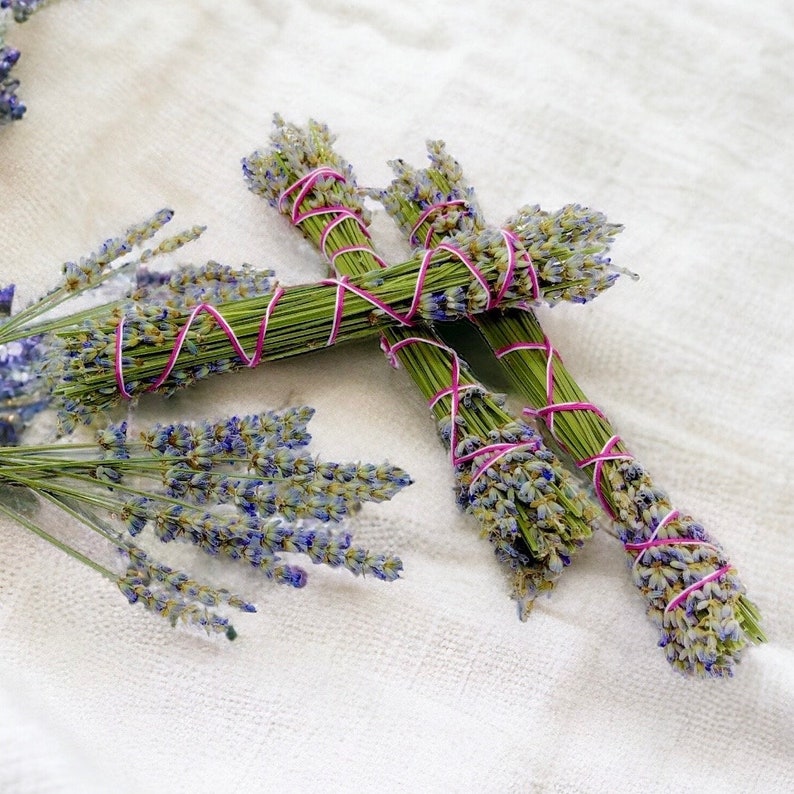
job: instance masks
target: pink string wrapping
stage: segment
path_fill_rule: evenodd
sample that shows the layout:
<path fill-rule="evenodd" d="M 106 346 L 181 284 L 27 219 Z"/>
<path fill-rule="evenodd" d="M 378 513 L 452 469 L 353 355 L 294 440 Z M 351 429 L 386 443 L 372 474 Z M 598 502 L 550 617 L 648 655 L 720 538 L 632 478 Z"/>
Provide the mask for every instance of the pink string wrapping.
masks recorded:
<path fill-rule="evenodd" d="M 494 352 L 498 358 L 518 350 L 541 350 L 546 352 L 546 405 L 538 409 L 526 408 L 524 414 L 540 417 L 546 424 L 553 438 L 563 449 L 567 449 L 554 430 L 554 415 L 559 412 L 578 410 L 590 411 L 606 421 L 606 417 L 595 405 L 585 402 L 554 403 L 554 357 L 561 361 L 559 354 L 545 335 L 543 342 L 517 342 Z M 613 449 L 621 440 L 618 435 L 612 435 L 597 454 L 574 462 L 580 468 L 594 464 L 592 479 L 594 491 L 599 502 L 613 521 L 619 519 L 606 497 L 602 484 L 604 463 L 611 460 L 632 460 L 634 455 Z M 669 512 L 657 525 L 649 539 L 638 543 L 623 543 L 626 551 L 638 551 L 633 564 L 635 568 L 643 553 L 650 548 L 665 545 L 700 545 L 717 550 L 713 544 L 693 538 L 656 539 L 659 531 L 669 523 L 679 518 L 679 510 Z M 686 600 L 690 593 L 702 588 L 705 584 L 718 578 L 730 569 L 731 565 L 724 565 L 686 588 L 667 604 L 664 611 L 668 613 Z"/>
<path fill-rule="evenodd" d="M 344 312 L 345 293 L 350 292 L 362 298 L 403 326 L 411 326 L 420 306 L 425 280 L 435 255 L 443 251 L 451 254 L 460 260 L 489 296 L 489 306 L 493 303 L 488 282 L 476 266 L 458 249 L 445 243 L 425 251 L 422 258 L 410 307 L 403 315 L 368 291 L 351 283 L 348 277 L 323 280 L 320 284 L 337 288 L 331 330 L 326 344 L 330 346 L 336 342 Z M 218 309 L 207 303 L 200 304 L 193 308 L 177 336 L 165 367 L 161 374 L 146 390 L 153 391 L 161 387 L 173 371 L 190 329 L 197 317 L 203 313 L 210 314 L 223 330 L 234 350 L 247 367 L 254 367 L 261 363 L 268 323 L 278 301 L 285 292 L 279 287 L 268 305 L 259 330 L 256 346 L 253 353 L 249 358 L 233 330 Z M 344 181 L 344 177 L 332 168 L 318 168 L 303 177 L 285 190 L 279 199 L 278 206 L 283 212 L 285 199 L 297 189 L 296 203 L 289 214 L 294 224 L 298 224 L 310 217 L 325 215 L 334 215 L 323 229 L 320 242 L 322 252 L 331 263 L 342 253 L 355 250 L 370 250 L 363 246 L 351 246 L 329 254 L 326 249 L 330 231 L 345 219 L 355 220 L 369 240 L 369 235 L 362 219 L 350 208 L 342 206 L 321 207 L 301 212 L 298 203 L 304 200 L 319 178 L 330 177 Z M 115 352 L 115 376 L 118 389 L 123 398 L 131 399 L 132 395 L 126 387 L 123 371 L 123 336 L 125 321 L 123 317 L 116 327 Z M 373 258 L 384 268 L 386 263 L 373 253 Z"/>
<path fill-rule="evenodd" d="M 268 323 L 276 305 L 285 292 L 281 287 L 276 287 L 260 324 L 254 353 L 249 357 L 243 348 L 233 329 L 218 310 L 210 304 L 202 303 L 194 307 L 177 335 L 174 345 L 163 371 L 157 379 L 147 387 L 146 391 L 153 391 L 161 387 L 173 370 L 191 326 L 198 316 L 203 313 L 210 314 L 225 333 L 234 350 L 247 367 L 252 368 L 258 365 L 262 359 Z M 124 399 L 131 399 L 133 395 L 126 388 L 123 369 L 122 349 L 125 320 L 123 316 L 117 325 L 115 339 L 115 373 L 118 390 Z"/>
<path fill-rule="evenodd" d="M 715 580 L 727 573 L 733 567 L 729 564 L 727 564 L 705 576 L 683 590 L 673 599 L 666 606 L 664 612 L 668 613 L 677 607 L 686 600 L 691 593 L 703 588 L 705 584 Z"/>
<path fill-rule="evenodd" d="M 296 227 L 308 218 L 326 214 L 334 216 L 323 229 L 320 240 L 321 253 L 333 264 L 338 256 L 351 251 L 366 251 L 383 268 L 388 264 L 368 246 L 351 246 L 342 248 L 329 255 L 327 248 L 327 242 L 330 232 L 339 224 L 347 219 L 355 221 L 366 238 L 371 239 L 366 224 L 358 212 L 344 205 L 333 205 L 313 208 L 301 212 L 301 206 L 320 179 L 331 179 L 344 183 L 348 182 L 343 174 L 329 166 L 321 166 L 305 174 L 284 190 L 278 200 L 278 209 L 289 217 Z M 515 276 L 520 240 L 511 230 L 500 230 L 505 242 L 508 253 L 508 266 L 496 293 L 492 294 L 487 280 L 473 262 L 459 248 L 443 242 L 432 248 L 428 247 L 433 233 L 431 229 L 426 236 L 420 276 L 422 285 L 432 257 L 440 251 L 446 251 L 459 259 L 469 270 L 488 296 L 487 309 L 494 309 L 501 303 Z M 467 204 L 462 199 L 431 206 L 422 213 L 411 234 L 411 241 L 415 240 L 416 232 L 423 222 L 434 212 L 449 206 Z M 537 274 L 528 253 L 522 250 L 521 256 L 529 264 L 528 271 L 532 287 L 532 299 L 540 298 L 540 288 Z M 408 325 L 418 306 L 422 288 L 418 282 L 413 304 L 408 313 Z M 287 210 L 288 199 L 297 190 L 291 210 Z"/>
<path fill-rule="evenodd" d="M 718 552 L 717 546 L 709 542 L 689 537 L 669 538 L 657 538 L 659 532 L 670 523 L 680 518 L 680 512 L 676 510 L 671 510 L 659 521 L 650 537 L 646 540 L 634 543 L 624 543 L 624 548 L 628 551 L 634 551 L 638 552 L 631 569 L 636 569 L 644 552 L 654 547 L 679 545 L 702 546 Z M 725 565 L 700 579 L 683 590 L 665 606 L 664 612 L 668 613 L 685 601 L 689 594 L 702 588 L 705 584 L 718 578 L 730 569 L 731 565 Z"/>
<path fill-rule="evenodd" d="M 418 232 L 421 227 L 434 213 L 439 212 L 451 207 L 462 206 L 468 206 L 468 202 L 462 199 L 459 199 L 433 204 L 426 208 L 419 216 L 411 229 L 409 236 L 409 242 L 415 245 L 419 243 L 418 236 Z M 434 232 L 431 224 L 427 231 L 423 242 L 422 247 L 426 248 L 430 245 Z"/>
<path fill-rule="evenodd" d="M 539 279 L 529 254 L 523 247 L 520 239 L 513 231 L 506 229 L 499 229 L 503 236 L 508 254 L 508 266 L 497 293 L 490 298 L 487 308 L 491 310 L 499 305 L 513 281 L 520 249 L 520 256 L 528 265 L 527 271 L 532 285 L 532 300 L 539 300 L 541 296 Z M 434 213 L 442 211 L 450 207 L 463 205 L 468 206 L 465 200 L 460 199 L 436 203 L 426 208 L 419 216 L 410 231 L 409 241 L 415 245 L 418 241 L 418 232 L 421 227 Z M 432 225 L 427 230 L 423 243 L 425 249 L 429 248 L 434 232 Z"/>
<path fill-rule="evenodd" d="M 460 402 L 460 393 L 465 390 L 481 388 L 476 384 L 461 384 L 460 379 L 461 361 L 455 350 L 438 341 L 421 337 L 407 337 L 390 345 L 386 337 L 381 337 L 381 348 L 393 366 L 398 367 L 397 352 L 412 344 L 425 344 L 433 346 L 449 354 L 451 361 L 451 385 L 435 393 L 428 402 L 432 408 L 441 398 L 447 396 L 451 396 L 450 421 L 451 425 L 450 436 L 450 445 L 451 461 L 454 466 L 462 465 L 482 456 L 487 457 L 473 472 L 469 486 L 470 491 L 481 476 L 500 459 L 511 453 L 523 450 L 536 451 L 539 446 L 539 439 L 527 442 L 490 444 L 465 455 L 457 455 L 456 450 L 458 443 L 457 424 Z"/>
<path fill-rule="evenodd" d="M 546 353 L 545 405 L 539 408 L 525 408 L 524 413 L 529 416 L 538 417 L 544 421 L 550 433 L 560 447 L 570 454 L 570 451 L 558 435 L 554 424 L 555 414 L 562 412 L 578 410 L 590 411 L 605 420 L 604 414 L 594 404 L 587 402 L 572 402 L 558 403 L 554 402 L 554 388 L 555 382 L 554 357 L 561 361 L 558 351 L 553 347 L 548 337 L 544 335 L 543 342 L 534 342 L 524 341 L 511 344 L 495 351 L 496 357 L 500 359 L 510 353 L 520 350 L 540 350 Z M 618 436 L 613 436 L 606 443 L 601 451 L 596 456 L 574 461 L 580 469 L 595 463 L 592 478 L 595 495 L 605 511 L 613 520 L 618 519 L 605 495 L 602 484 L 602 467 L 606 460 L 629 459 L 633 457 L 630 453 L 613 451 L 613 447 L 621 440 Z"/>
<path fill-rule="evenodd" d="M 517 342 L 494 351 L 496 357 L 500 359 L 510 353 L 520 350 L 541 350 L 546 352 L 546 376 L 545 380 L 546 404 L 539 408 L 524 408 L 524 414 L 536 417 L 540 417 L 546 424 L 552 436 L 562 449 L 569 451 L 557 434 L 554 425 L 555 414 L 560 412 L 576 410 L 587 410 L 605 420 L 603 413 L 592 403 L 578 402 L 554 403 L 554 357 L 561 361 L 559 353 L 552 345 L 548 337 L 544 335 L 544 342 Z M 592 463 L 595 459 L 577 462 L 580 468 Z M 603 450 L 602 455 L 607 453 Z"/>

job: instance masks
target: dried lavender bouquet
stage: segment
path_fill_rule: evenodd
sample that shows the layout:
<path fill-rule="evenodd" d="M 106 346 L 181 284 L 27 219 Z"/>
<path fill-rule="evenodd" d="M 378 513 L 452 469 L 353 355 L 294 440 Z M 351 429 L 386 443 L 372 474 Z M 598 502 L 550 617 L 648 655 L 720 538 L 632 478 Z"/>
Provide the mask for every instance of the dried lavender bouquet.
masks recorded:
<path fill-rule="evenodd" d="M 510 416 L 499 399 L 479 384 L 456 352 L 441 342 L 426 325 L 423 329 L 384 328 L 382 339 L 383 350 L 394 363 L 399 360 L 432 408 L 455 469 L 458 502 L 479 521 L 482 534 L 492 542 L 498 560 L 508 567 L 521 616 L 525 618 L 537 595 L 550 590 L 573 554 L 592 533 L 597 511 L 531 426 Z M 322 251 L 336 276 L 359 275 L 385 264 L 375 251 L 367 229 L 368 217 L 350 165 L 334 151 L 332 139 L 326 127 L 313 122 L 303 129 L 276 117 L 270 146 L 243 159 L 243 169 L 250 188 L 280 210 Z"/>
<path fill-rule="evenodd" d="M 159 561 L 142 540 L 189 543 L 211 556 L 250 565 L 270 580 L 298 588 L 306 584 L 306 571 L 288 560 L 297 554 L 319 563 L 392 582 L 403 568 L 399 558 L 371 552 L 352 543 L 351 533 L 331 528 L 364 502 L 388 500 L 411 481 L 402 469 L 387 464 L 333 463 L 314 458 L 306 449 L 311 437 L 305 429 L 312 409 L 298 408 L 211 421 L 157 425 L 143 430 L 136 439 L 128 437 L 126 421 L 97 430 L 93 441 L 0 447 L 0 512 L 116 584 L 127 599 L 176 624 L 237 636 L 222 608 L 256 611 L 249 600 L 196 579 Z M 73 528 L 71 533 L 52 531 L 53 515 L 45 522 L 39 518 L 45 504 L 58 510 L 57 526 Z M 73 540 L 75 524 L 88 532 Z M 92 534 L 104 541 L 97 550 Z"/>
<path fill-rule="evenodd" d="M 765 641 L 757 608 L 748 598 L 736 570 L 720 546 L 695 518 L 674 508 L 670 498 L 632 454 L 602 411 L 590 402 L 562 362 L 530 308 L 485 313 L 472 318 L 522 396 L 533 406 L 528 412 L 544 421 L 549 434 L 591 479 L 597 498 L 617 526 L 635 584 L 647 603 L 647 612 L 660 631 L 660 642 L 670 663 L 681 671 L 715 677 L 730 675 L 747 644 Z M 442 243 L 450 233 L 478 234 L 487 227 L 471 187 L 464 180 L 459 164 L 448 155 L 442 142 L 428 143 L 430 167 L 416 171 L 400 160 L 392 163 L 396 175 L 391 185 L 376 194 L 412 243 L 426 246 Z M 609 224 L 602 214 L 573 204 L 553 214 L 532 205 L 523 209 L 503 227 L 519 237 L 539 276 L 563 278 L 583 260 L 602 259 L 619 227 Z"/>

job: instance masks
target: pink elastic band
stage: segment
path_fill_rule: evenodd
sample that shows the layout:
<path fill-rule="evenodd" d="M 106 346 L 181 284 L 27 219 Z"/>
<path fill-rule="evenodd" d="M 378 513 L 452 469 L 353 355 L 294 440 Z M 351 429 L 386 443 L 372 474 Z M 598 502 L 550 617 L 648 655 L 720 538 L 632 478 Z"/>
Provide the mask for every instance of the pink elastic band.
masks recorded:
<path fill-rule="evenodd" d="M 162 373 L 145 391 L 153 391 L 162 386 L 174 368 L 191 326 L 198 316 L 203 313 L 210 314 L 226 335 L 234 350 L 247 367 L 252 368 L 258 365 L 262 359 L 268 323 L 277 303 L 284 293 L 282 287 L 276 287 L 260 324 L 256 345 L 253 355 L 249 357 L 243 348 L 232 328 L 219 311 L 210 304 L 203 303 L 194 307 L 177 335 L 173 348 Z M 126 388 L 123 371 L 122 350 L 125 321 L 123 317 L 117 325 L 115 339 L 115 373 L 117 386 L 123 398 L 131 399 L 133 395 Z"/>
<path fill-rule="evenodd" d="M 373 250 L 370 246 L 362 244 L 363 245 L 349 245 L 336 250 L 328 258 L 333 268 L 336 269 L 335 264 L 337 258 L 344 254 L 356 252 L 366 253 L 382 268 L 388 267 L 388 263 Z"/>

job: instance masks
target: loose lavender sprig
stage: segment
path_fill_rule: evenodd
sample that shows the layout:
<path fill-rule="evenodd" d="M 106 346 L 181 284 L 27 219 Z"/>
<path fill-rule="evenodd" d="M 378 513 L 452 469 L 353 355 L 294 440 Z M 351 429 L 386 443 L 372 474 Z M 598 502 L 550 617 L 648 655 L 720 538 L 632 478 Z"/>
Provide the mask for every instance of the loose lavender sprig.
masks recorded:
<path fill-rule="evenodd" d="M 748 642 L 764 642 L 759 614 L 720 546 L 694 518 L 674 510 L 670 499 L 631 454 L 602 412 L 590 403 L 555 352 L 532 311 L 507 311 L 473 318 L 493 350 L 504 352 L 508 374 L 562 447 L 568 451 L 590 477 L 607 512 L 615 519 L 635 583 L 648 603 L 648 613 L 659 629 L 668 660 L 680 671 L 717 677 L 730 675 Z M 432 245 L 442 241 L 449 232 L 461 227 L 473 232 L 486 226 L 470 186 L 464 182 L 459 165 L 447 154 L 441 142 L 428 144 L 431 166 L 416 172 L 400 160 L 393 164 L 397 176 L 390 186 L 380 193 L 386 207 L 404 230 L 410 229 Z M 574 205 L 554 215 L 528 206 L 506 225 L 522 237 L 536 267 L 561 276 L 571 260 L 603 257 L 617 229 L 600 214 Z"/>
<path fill-rule="evenodd" d="M 456 476 L 456 493 L 459 504 L 477 518 L 483 535 L 493 543 L 497 558 L 509 568 L 521 618 L 526 617 L 538 593 L 550 590 L 573 554 L 593 532 L 595 510 L 531 427 L 515 420 L 504 408 L 502 402 L 476 381 L 460 358 L 426 327 L 420 331 L 397 328 L 383 329 L 385 352 L 406 369 L 432 407 L 443 439 L 450 450 Z M 250 188 L 291 218 L 309 240 L 324 252 L 336 275 L 359 275 L 383 263 L 372 246 L 367 229 L 367 217 L 351 167 L 333 148 L 334 139 L 326 126 L 311 121 L 305 130 L 276 117 L 269 149 L 246 158 L 242 164 Z M 303 190 L 292 189 L 291 185 L 303 185 Z"/>
<path fill-rule="evenodd" d="M 306 582 L 306 570 L 286 561 L 284 556 L 303 555 L 311 561 L 390 581 L 397 579 L 403 566 L 397 557 L 373 553 L 352 544 L 351 534 L 330 529 L 365 501 L 387 501 L 411 482 L 404 470 L 387 464 L 328 463 L 312 456 L 306 449 L 310 439 L 306 426 L 313 412 L 304 407 L 212 422 L 159 424 L 141 433 L 137 440 L 129 439 L 126 422 L 96 431 L 95 442 L 11 447 L 0 447 L 0 511 L 113 581 L 126 597 L 171 620 L 235 636 L 228 619 L 206 608 L 224 605 L 254 612 L 249 601 L 197 581 L 156 561 L 138 542 L 144 531 L 165 543 L 176 540 L 192 544 L 209 555 L 246 562 L 273 581 L 301 588 Z M 48 502 L 106 540 L 123 556 L 125 570 L 121 574 L 36 523 L 31 505 Z M 27 493 L 29 505 L 19 501 Z"/>
<path fill-rule="evenodd" d="M 196 226 L 163 239 L 152 248 L 142 248 L 144 244 L 156 236 L 173 219 L 174 211 L 165 207 L 143 222 L 128 227 L 122 235 L 107 239 L 92 253 L 75 261 L 66 262 L 61 267 L 62 280 L 45 295 L 14 315 L 0 326 L 0 344 L 11 342 L 22 338 L 56 332 L 71 333 L 96 311 L 103 311 L 101 306 L 64 314 L 62 306 L 90 293 L 101 294 L 100 288 L 109 281 L 123 275 L 135 277 L 137 271 L 150 263 L 176 251 L 202 234 L 206 227 Z M 109 310 L 118 303 L 114 301 L 103 308 Z M 136 257 L 132 255 L 135 249 L 141 249 Z"/>

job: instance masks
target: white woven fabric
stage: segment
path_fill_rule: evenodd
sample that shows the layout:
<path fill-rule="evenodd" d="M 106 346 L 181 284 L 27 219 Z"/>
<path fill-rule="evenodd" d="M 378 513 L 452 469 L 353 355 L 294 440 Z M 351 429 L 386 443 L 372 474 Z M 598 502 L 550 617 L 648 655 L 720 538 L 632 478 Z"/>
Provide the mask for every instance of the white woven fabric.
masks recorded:
<path fill-rule="evenodd" d="M 454 505 L 448 461 L 423 403 L 404 372 L 389 369 L 375 344 L 341 348 L 209 382 L 170 401 L 144 400 L 141 413 L 160 420 L 308 404 L 316 407 L 313 450 L 329 459 L 389 460 L 408 468 L 416 482 L 390 504 L 365 508 L 352 525 L 361 541 L 402 556 L 406 575 L 391 585 L 315 568 L 300 592 L 243 579 L 260 612 L 235 620 L 241 637 L 229 644 L 178 632 L 125 601 L 109 584 L 5 520 L 0 525 L 0 792 L 255 792 L 270 791 L 685 792 L 794 790 L 794 617 L 790 553 L 794 500 L 791 483 L 794 402 L 792 253 L 794 240 L 794 11 L 788 0 L 675 3 L 566 0 L 370 3 L 329 0 L 269 2 L 61 0 L 6 35 L 24 54 L 16 69 L 29 110 L 22 122 L 0 130 L 0 282 L 15 281 L 23 304 L 55 283 L 59 265 L 164 205 L 178 210 L 173 226 L 207 223 L 209 230 L 182 258 L 274 266 L 286 284 L 315 280 L 326 272 L 316 253 L 242 181 L 239 159 L 266 142 L 274 111 L 299 124 L 313 117 L 328 123 L 364 185 L 384 185 L 395 156 L 423 165 L 425 138 L 445 138 L 494 222 L 536 201 L 550 210 L 572 200 L 596 207 L 627 227 L 614 247 L 614 260 L 638 272 L 586 307 L 563 306 L 540 317 L 570 369 L 680 508 L 691 511 L 722 541 L 763 613 L 770 644 L 750 651 L 731 681 L 686 680 L 668 668 L 614 538 L 602 532 L 567 572 L 556 591 L 522 625 L 488 546 Z M 374 231 L 390 257 L 406 250 L 382 212 Z"/>

